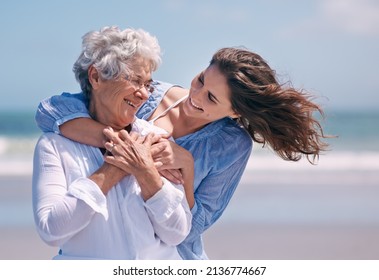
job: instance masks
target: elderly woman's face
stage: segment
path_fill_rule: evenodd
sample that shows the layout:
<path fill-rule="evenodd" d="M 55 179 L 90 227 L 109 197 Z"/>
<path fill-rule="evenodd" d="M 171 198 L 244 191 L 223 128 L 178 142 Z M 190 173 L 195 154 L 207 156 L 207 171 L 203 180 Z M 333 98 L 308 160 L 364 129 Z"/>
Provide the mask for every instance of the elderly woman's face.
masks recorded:
<path fill-rule="evenodd" d="M 149 93 L 145 87 L 143 86 L 151 81 L 151 73 L 149 65 L 147 65 L 136 68 L 133 79 L 129 80 L 122 78 L 115 80 L 100 80 L 97 89 L 93 88 L 91 102 L 94 106 L 89 109 L 93 108 L 92 113 L 98 121 L 106 125 L 108 125 L 116 129 L 122 129 L 129 125 L 134 121 L 135 115 L 140 106 L 147 100 Z"/>

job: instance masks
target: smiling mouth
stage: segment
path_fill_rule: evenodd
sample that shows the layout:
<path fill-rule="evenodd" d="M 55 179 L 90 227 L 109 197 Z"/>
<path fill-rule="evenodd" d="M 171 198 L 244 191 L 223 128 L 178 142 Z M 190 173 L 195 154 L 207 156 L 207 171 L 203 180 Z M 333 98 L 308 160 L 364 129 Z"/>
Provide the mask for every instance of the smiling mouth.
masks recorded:
<path fill-rule="evenodd" d="M 133 103 L 129 100 L 125 99 L 124 101 L 130 106 L 134 108 L 135 108 L 139 107 Z"/>
<path fill-rule="evenodd" d="M 195 108 L 199 110 L 203 111 L 203 109 L 195 104 L 193 102 L 192 98 L 189 98 L 190 104 Z"/>

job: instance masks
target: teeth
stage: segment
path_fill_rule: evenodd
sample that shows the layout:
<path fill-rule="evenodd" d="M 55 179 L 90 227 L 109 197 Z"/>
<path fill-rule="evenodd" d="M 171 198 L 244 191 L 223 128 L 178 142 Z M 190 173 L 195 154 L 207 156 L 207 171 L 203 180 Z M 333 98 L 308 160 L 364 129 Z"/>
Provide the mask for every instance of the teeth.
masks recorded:
<path fill-rule="evenodd" d="M 136 107 L 131 101 L 127 100 L 125 100 L 127 104 L 133 107 Z"/>
<path fill-rule="evenodd" d="M 197 109 L 202 110 L 202 108 L 194 104 L 191 98 L 190 97 L 190 102 L 194 108 L 195 107 Z"/>

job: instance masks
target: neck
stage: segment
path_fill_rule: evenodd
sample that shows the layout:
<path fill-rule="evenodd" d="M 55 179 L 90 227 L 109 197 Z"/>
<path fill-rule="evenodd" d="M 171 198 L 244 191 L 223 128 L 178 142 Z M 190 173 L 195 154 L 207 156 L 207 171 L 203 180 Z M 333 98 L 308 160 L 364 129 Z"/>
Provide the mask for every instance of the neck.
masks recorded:
<path fill-rule="evenodd" d="M 177 120 L 177 121 L 173 127 L 173 137 L 176 138 L 190 134 L 195 132 L 201 129 L 206 125 L 209 123 L 205 122 L 199 122 L 199 119 L 192 118 L 186 115 L 183 110 L 183 104 L 182 102 L 179 106 L 179 114 Z"/>
<path fill-rule="evenodd" d="M 96 108 L 95 103 L 93 99 L 92 97 L 89 101 L 89 105 L 88 108 L 89 114 L 93 120 L 99 121 L 98 118 L 97 114 L 96 113 Z"/>

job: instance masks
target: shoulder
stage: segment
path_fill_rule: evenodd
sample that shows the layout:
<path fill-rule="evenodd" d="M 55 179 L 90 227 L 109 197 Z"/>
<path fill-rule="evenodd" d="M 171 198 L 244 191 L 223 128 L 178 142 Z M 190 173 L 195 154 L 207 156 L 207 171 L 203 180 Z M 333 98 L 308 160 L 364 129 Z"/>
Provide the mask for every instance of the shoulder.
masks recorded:
<path fill-rule="evenodd" d="M 174 85 L 168 89 L 165 95 L 165 99 L 167 103 L 170 103 L 167 105 L 170 105 L 174 103 L 180 99 L 181 98 L 188 95 L 188 89 L 185 89 L 179 86 Z"/>
<path fill-rule="evenodd" d="M 201 130 L 190 135 L 177 139 L 178 144 L 191 151 L 195 158 L 200 158 L 211 165 L 214 170 L 220 170 L 237 162 L 241 162 L 241 165 L 249 159 L 252 149 L 253 143 L 252 139 L 245 129 L 240 126 L 237 122 L 229 118 L 225 118 L 209 124 Z"/>
<path fill-rule="evenodd" d="M 217 121 L 212 122 L 200 130 L 188 136 L 189 140 L 205 141 L 210 142 L 218 146 L 222 146 L 237 147 L 243 145 L 243 146 L 252 147 L 252 139 L 245 129 L 241 126 L 234 120 L 230 118 L 224 118 Z"/>
<path fill-rule="evenodd" d="M 57 152 L 66 151 L 77 145 L 81 145 L 88 146 L 80 143 L 67 138 L 59 134 L 57 134 L 53 132 L 46 132 L 41 135 L 38 140 L 36 144 L 36 146 L 40 148 L 38 149 L 42 149 L 46 150 L 49 149 L 53 149 L 57 151 Z"/>
<path fill-rule="evenodd" d="M 241 126 L 234 120 L 229 118 L 225 118 L 222 120 L 220 120 L 219 129 L 216 129 L 217 133 L 216 132 L 212 138 L 212 142 L 222 147 L 226 151 L 230 151 L 230 153 L 234 153 L 237 155 L 241 153 L 250 153 L 253 145 L 252 139 L 246 130 Z"/>
<path fill-rule="evenodd" d="M 174 84 L 155 80 L 152 84 L 154 87 L 154 91 L 149 97 L 147 101 L 141 106 L 137 113 L 137 117 L 141 119 L 145 119 L 145 120 L 149 119 L 152 114 L 164 98 L 165 102 L 170 102 L 174 103 L 178 99 L 186 94 L 186 90 L 181 87 L 181 86 Z"/>
<path fill-rule="evenodd" d="M 252 151 L 253 143 L 252 139 L 245 129 L 240 126 L 233 120 L 230 119 L 225 121 L 225 123 L 216 135 L 212 137 L 211 143 L 208 147 L 209 151 L 206 151 L 210 158 L 219 160 L 213 160 L 213 165 L 212 170 L 217 173 L 224 172 L 234 170 L 233 172 L 241 172 L 236 170 L 240 169 L 243 170 L 249 159 Z"/>
<path fill-rule="evenodd" d="M 39 138 L 37 142 L 37 145 L 48 146 L 53 146 L 58 144 L 56 143 L 63 143 L 65 144 L 73 141 L 67 138 L 53 132 L 45 132 L 47 133 L 43 133 Z"/>
<path fill-rule="evenodd" d="M 68 139 L 52 132 L 46 132 L 40 136 L 36 144 L 35 149 L 35 153 L 38 154 L 42 154 L 51 155 L 55 154 L 59 155 L 60 151 L 62 147 L 68 148 L 70 146 L 63 142 L 68 141 L 70 140 Z"/>

